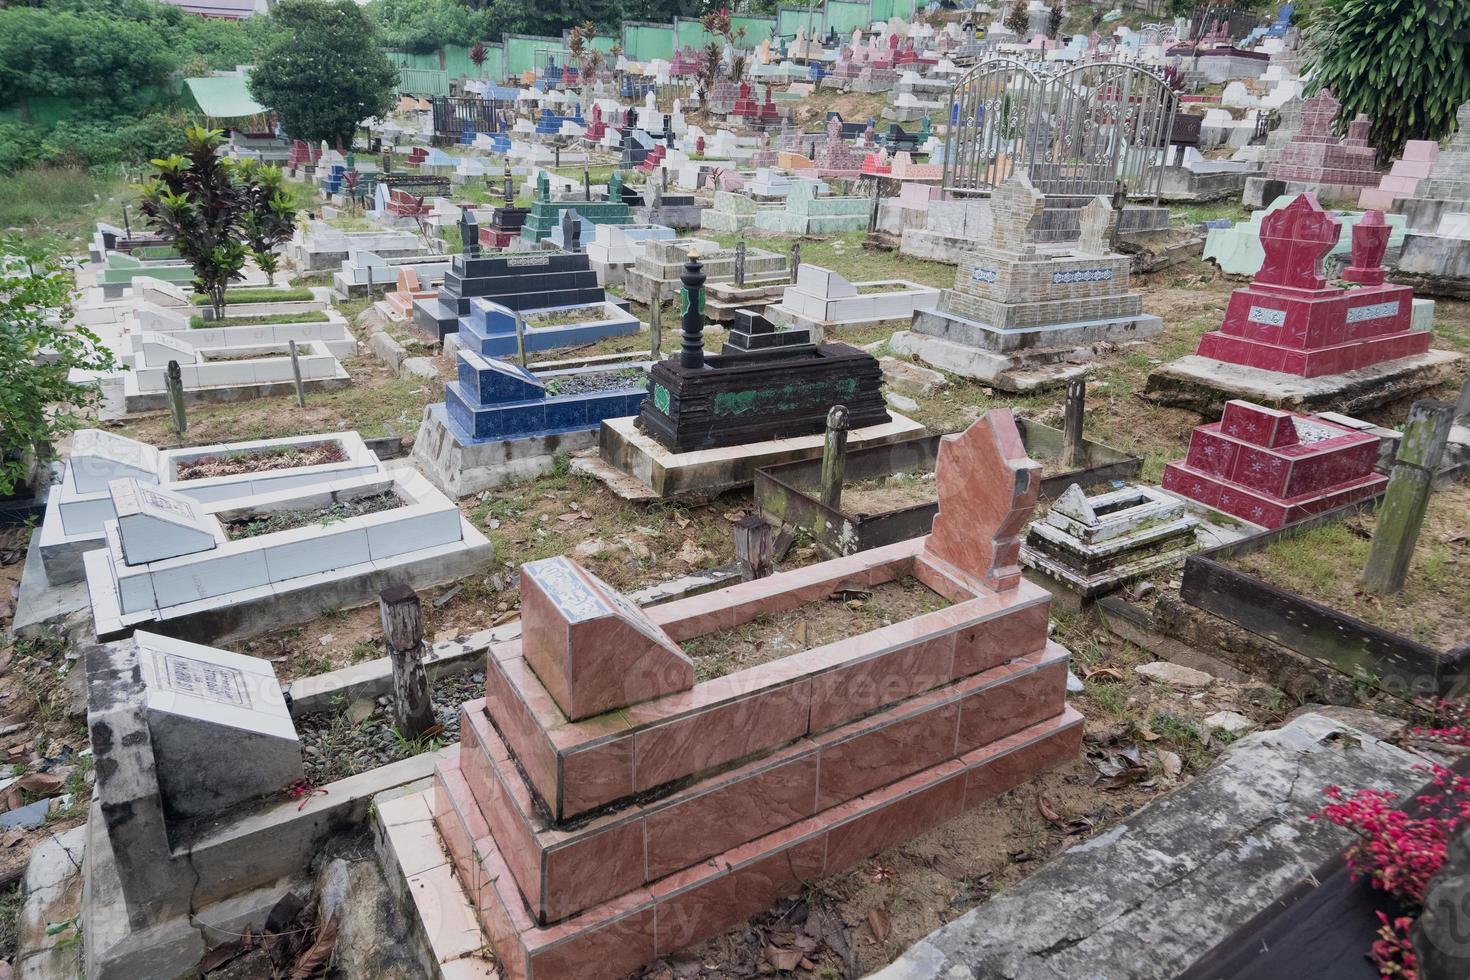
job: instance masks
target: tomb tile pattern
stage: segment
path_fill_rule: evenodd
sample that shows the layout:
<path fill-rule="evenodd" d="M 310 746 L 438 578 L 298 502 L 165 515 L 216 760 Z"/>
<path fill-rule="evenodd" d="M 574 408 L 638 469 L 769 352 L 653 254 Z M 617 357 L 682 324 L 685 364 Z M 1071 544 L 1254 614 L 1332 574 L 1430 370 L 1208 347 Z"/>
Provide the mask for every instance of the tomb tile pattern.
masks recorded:
<path fill-rule="evenodd" d="M 1321 419 L 1233 400 L 1227 403 L 1221 421 L 1200 426 L 1192 432 L 1187 458 L 1166 465 L 1162 487 L 1250 522 L 1272 529 L 1378 493 L 1386 486 L 1387 479 L 1373 470 L 1378 457 L 1379 437 L 1340 426 Z"/>
<path fill-rule="evenodd" d="M 460 753 L 440 763 L 432 796 L 434 818 L 458 882 L 507 978 L 612 980 L 730 928 L 782 896 L 921 832 L 1079 752 L 1082 717 L 1064 704 L 1068 652 L 1046 638 L 1050 595 L 1014 574 L 1015 546 L 1040 484 L 1008 412 L 992 412 L 962 437 L 950 437 L 939 461 L 941 508 L 933 543 L 909 541 L 642 610 L 563 558 L 527 566 L 523 638 L 489 650 L 486 697 L 463 706 Z M 840 583 L 875 585 L 911 574 L 953 604 L 902 622 L 709 681 L 694 683 L 677 643 L 825 599 Z M 983 563 L 960 550 L 973 542 L 987 555 Z M 661 665 L 652 671 L 632 663 L 651 654 Z"/>
<path fill-rule="evenodd" d="M 1428 352 L 1431 338 L 1428 331 L 1411 329 L 1413 294 L 1411 288 L 1384 283 L 1381 262 L 1390 231 L 1379 212 L 1370 211 L 1353 230 L 1353 263 L 1347 273 L 1354 286 L 1344 289 L 1328 283 L 1323 273 L 1323 260 L 1340 238 L 1340 222 L 1321 208 L 1313 194 L 1305 194 L 1262 219 L 1260 240 L 1266 257 L 1252 283 L 1232 292 L 1222 327 L 1203 335 L 1196 354 L 1245 367 L 1308 378 L 1335 375 Z"/>

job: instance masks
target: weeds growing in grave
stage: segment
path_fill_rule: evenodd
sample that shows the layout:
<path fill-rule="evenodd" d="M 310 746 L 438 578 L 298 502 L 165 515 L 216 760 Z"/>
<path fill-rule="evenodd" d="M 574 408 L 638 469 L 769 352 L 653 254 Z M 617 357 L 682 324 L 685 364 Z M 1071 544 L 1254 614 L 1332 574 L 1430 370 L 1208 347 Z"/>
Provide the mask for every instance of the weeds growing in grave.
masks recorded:
<path fill-rule="evenodd" d="M 336 668 L 328 655 L 323 654 L 315 656 L 308 655 L 300 658 L 295 665 L 296 676 L 303 677 L 313 676 L 330 672 Z"/>
<path fill-rule="evenodd" d="M 20 883 L 16 884 L 0 893 L 0 960 L 12 961 L 17 953 L 20 914 L 24 901 Z"/>
<path fill-rule="evenodd" d="M 435 729 L 413 738 L 406 737 L 395 725 L 392 729 L 392 733 L 399 750 L 407 757 L 415 756 L 427 752 L 432 752 L 444 747 L 447 743 L 440 733 L 440 726 L 435 725 Z"/>

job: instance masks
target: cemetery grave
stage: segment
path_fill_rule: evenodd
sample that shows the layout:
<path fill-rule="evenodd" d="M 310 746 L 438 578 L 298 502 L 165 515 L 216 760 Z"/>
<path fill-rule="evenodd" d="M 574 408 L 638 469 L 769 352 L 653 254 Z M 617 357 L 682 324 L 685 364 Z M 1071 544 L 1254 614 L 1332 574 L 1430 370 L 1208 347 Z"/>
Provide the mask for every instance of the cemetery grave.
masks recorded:
<path fill-rule="evenodd" d="M 1041 243 L 1045 200 L 1024 175 L 1018 174 L 1006 182 L 991 199 L 995 217 L 989 244 L 979 244 L 960 264 L 953 289 L 943 291 L 933 310 L 915 310 L 912 329 L 894 335 L 893 348 L 940 368 L 979 379 L 1005 390 L 1023 392 L 1061 384 L 1086 372 L 1086 355 L 1102 344 L 1124 344 L 1154 336 L 1162 330 L 1160 318 L 1142 313 L 1142 295 L 1128 291 L 1129 259 L 1112 251 L 1110 241 L 1118 217 L 1104 198 L 1097 197 L 1082 210 L 1081 237 L 1074 246 L 1048 247 Z"/>
<path fill-rule="evenodd" d="M 1208 410 L 1227 398 L 1242 396 L 1275 405 L 1362 410 L 1433 387 L 1462 360 L 1456 353 L 1431 350 L 1432 309 L 1416 308 L 1412 289 L 1388 283 L 1382 263 L 1391 231 L 1380 212 L 1370 211 L 1353 226 L 1351 264 L 1342 271 L 1341 287 L 1324 276 L 1323 257 L 1340 240 L 1338 221 L 1322 209 L 1312 194 L 1302 194 L 1288 206 L 1264 216 L 1260 226 L 1265 260 L 1251 284 L 1234 291 L 1221 328 L 1203 335 L 1196 353 L 1152 374 L 1148 394 L 1160 401 Z"/>
<path fill-rule="evenodd" d="M 1328 785 L 1419 787 L 1416 695 L 1458 698 L 1470 606 L 1463 584 L 1470 399 L 1457 136 L 1375 161 L 1366 117 L 1338 116 L 1331 94 L 1306 95 L 1289 12 L 1147 25 L 1144 11 L 1073 7 L 1060 20 L 1035 0 L 1024 16 L 940 10 L 829 29 L 837 4 L 818 5 L 813 36 L 745 10 L 707 94 L 696 45 L 648 58 L 649 22 L 628 22 L 590 62 L 555 39 L 508 34 L 471 73 L 401 67 L 400 86 L 444 85 L 492 124 L 441 128 L 412 94 L 336 149 L 294 141 L 285 180 L 300 213 L 273 288 L 251 259 L 217 319 L 173 242 L 101 224 L 77 278 L 75 315 L 128 369 L 100 378 L 101 401 L 21 491 L 50 499 L 36 533 L 0 526 L 0 764 L 0 883 L 31 855 L 18 948 L 0 948 L 20 976 L 285 975 L 319 948 L 344 975 L 529 978 L 936 977 L 949 972 L 1201 976 L 1262 946 L 1273 963 L 1297 952 L 1249 931 L 1291 904 L 1303 874 L 1340 860 L 1348 831 L 1311 819 Z M 1342 916 L 1340 954 L 1364 969 L 1374 927 Z M 1313 908 L 1342 885 L 1323 872 Z M 327 920 L 338 895 L 358 918 Z M 226 153 L 258 152 L 237 132 Z"/>
<path fill-rule="evenodd" d="M 847 555 L 928 533 L 939 501 L 933 475 L 941 437 L 930 436 L 846 453 L 841 467 L 834 467 L 824 458 L 767 466 L 755 470 L 753 494 L 759 512 L 777 526 L 809 534 L 825 555 Z M 1040 500 L 1059 498 L 1071 485 L 1104 486 L 1138 475 L 1142 460 L 1088 439 L 1070 441 L 1066 433 L 1031 419 L 1015 420 L 1028 455 L 1042 464 Z"/>

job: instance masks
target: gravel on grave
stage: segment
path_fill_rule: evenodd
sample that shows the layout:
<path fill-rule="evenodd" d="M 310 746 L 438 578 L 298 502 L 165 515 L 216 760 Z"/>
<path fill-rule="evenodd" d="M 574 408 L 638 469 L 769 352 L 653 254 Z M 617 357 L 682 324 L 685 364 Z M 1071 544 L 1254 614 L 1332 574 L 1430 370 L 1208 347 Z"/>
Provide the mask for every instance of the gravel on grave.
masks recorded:
<path fill-rule="evenodd" d="M 323 507 L 298 510 L 277 511 L 264 514 L 252 513 L 225 523 L 224 529 L 228 540 L 236 540 L 314 525 L 325 526 L 355 517 L 378 513 L 404 506 L 404 502 L 394 491 L 390 490 L 342 502 L 336 502 Z"/>
<path fill-rule="evenodd" d="M 461 705 L 484 695 L 485 673 L 478 671 L 431 680 L 431 700 L 441 731 L 433 736 L 411 742 L 399 737 L 394 726 L 390 696 L 341 703 L 336 710 L 321 712 L 299 719 L 296 723 L 307 779 L 318 786 L 457 742 L 459 737 L 459 712 Z"/>
<path fill-rule="evenodd" d="M 607 372 L 592 372 L 562 375 L 544 379 L 548 395 L 553 397 L 583 394 L 633 387 L 641 387 L 647 383 L 647 373 L 639 367 Z"/>

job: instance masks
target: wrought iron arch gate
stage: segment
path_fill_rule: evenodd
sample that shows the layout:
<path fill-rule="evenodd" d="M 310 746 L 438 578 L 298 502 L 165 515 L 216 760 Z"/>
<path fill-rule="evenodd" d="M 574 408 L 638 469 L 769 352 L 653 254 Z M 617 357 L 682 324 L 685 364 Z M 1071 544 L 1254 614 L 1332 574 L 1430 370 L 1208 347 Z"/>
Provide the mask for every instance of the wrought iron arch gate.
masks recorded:
<path fill-rule="evenodd" d="M 951 95 L 945 149 L 943 181 L 945 189 L 956 194 L 987 194 L 1008 178 L 1015 166 L 1022 165 L 1036 188 L 1051 197 L 1113 196 L 1121 181 L 1131 197 L 1158 197 L 1178 98 L 1161 75 L 1139 65 L 1120 62 L 1082 64 L 1055 71 L 1034 68 L 1009 59 L 995 59 L 978 65 L 959 80 Z"/>

